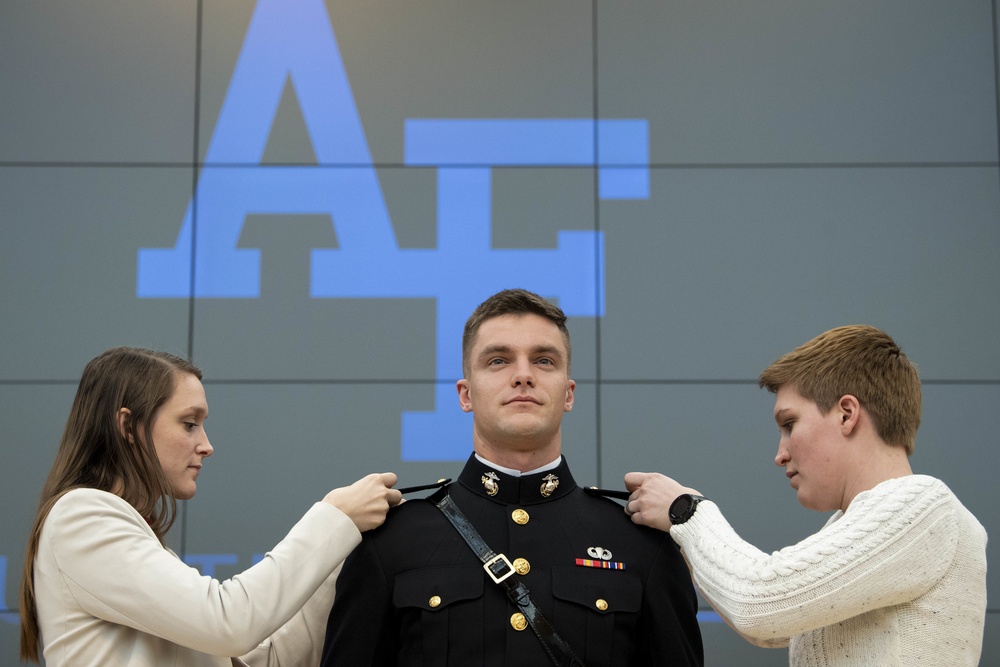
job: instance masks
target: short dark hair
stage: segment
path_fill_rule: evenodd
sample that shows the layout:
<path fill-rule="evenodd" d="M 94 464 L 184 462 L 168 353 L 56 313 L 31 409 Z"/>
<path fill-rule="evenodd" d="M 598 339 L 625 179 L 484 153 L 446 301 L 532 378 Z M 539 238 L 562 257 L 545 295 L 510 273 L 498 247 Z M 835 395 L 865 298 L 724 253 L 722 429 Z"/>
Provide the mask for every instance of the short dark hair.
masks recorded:
<path fill-rule="evenodd" d="M 566 346 L 567 356 L 567 371 L 569 370 L 571 357 L 571 345 L 569 332 L 566 326 L 567 317 L 559 307 L 532 292 L 522 289 L 507 289 L 494 294 L 476 308 L 465 324 L 462 342 L 462 367 L 466 378 L 470 373 L 470 354 L 479 330 L 483 323 L 492 318 L 508 315 L 537 314 L 553 322 L 559 330 Z"/>

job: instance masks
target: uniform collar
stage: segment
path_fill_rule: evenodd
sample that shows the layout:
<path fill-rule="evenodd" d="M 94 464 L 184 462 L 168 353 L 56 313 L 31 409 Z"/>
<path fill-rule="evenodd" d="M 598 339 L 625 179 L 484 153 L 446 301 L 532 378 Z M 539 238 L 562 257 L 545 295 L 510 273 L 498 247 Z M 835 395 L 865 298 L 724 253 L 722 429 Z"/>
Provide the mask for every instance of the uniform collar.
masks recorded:
<path fill-rule="evenodd" d="M 475 495 L 500 504 L 513 504 L 528 505 L 548 502 L 568 495 L 577 486 L 563 455 L 558 466 L 553 469 L 517 477 L 507 474 L 488 464 L 479 461 L 473 453 L 468 460 L 459 477 L 458 482 Z M 550 492 L 548 496 L 543 495 L 543 487 Z M 495 489 L 495 493 L 490 494 L 490 489 Z"/>
<path fill-rule="evenodd" d="M 492 468 L 498 472 L 502 472 L 514 477 L 520 477 L 541 472 L 547 472 L 555 469 L 562 463 L 562 455 L 558 456 L 555 460 L 532 471 L 523 472 L 501 466 L 491 462 L 474 452 L 473 457 L 480 463 Z"/>

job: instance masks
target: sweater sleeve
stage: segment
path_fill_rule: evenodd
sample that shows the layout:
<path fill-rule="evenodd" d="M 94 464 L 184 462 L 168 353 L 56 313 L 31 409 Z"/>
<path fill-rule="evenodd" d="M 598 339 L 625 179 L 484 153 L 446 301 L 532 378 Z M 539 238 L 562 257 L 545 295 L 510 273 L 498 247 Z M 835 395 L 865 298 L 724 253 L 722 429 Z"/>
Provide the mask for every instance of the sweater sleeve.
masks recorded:
<path fill-rule="evenodd" d="M 763 645 L 777 645 L 790 637 L 848 619 L 871 610 L 912 600 L 926 592 L 945 574 L 957 550 L 958 531 L 949 489 L 938 480 L 924 476 L 910 476 L 886 482 L 856 497 L 845 514 L 802 542 L 768 555 L 740 539 L 713 502 L 702 502 L 690 521 L 672 528 L 671 534 L 682 549 L 699 590 L 725 620 L 744 637 Z"/>
<path fill-rule="evenodd" d="M 67 493 L 54 505 L 43 527 L 42 543 L 48 542 L 63 582 L 80 607 L 95 617 L 134 628 L 197 651 L 220 656 L 235 656 L 249 652 L 293 617 L 330 576 L 361 538 L 351 519 L 329 504 L 316 503 L 278 544 L 256 565 L 224 582 L 200 574 L 162 546 L 136 510 L 116 495 L 91 489 L 80 489 Z"/>

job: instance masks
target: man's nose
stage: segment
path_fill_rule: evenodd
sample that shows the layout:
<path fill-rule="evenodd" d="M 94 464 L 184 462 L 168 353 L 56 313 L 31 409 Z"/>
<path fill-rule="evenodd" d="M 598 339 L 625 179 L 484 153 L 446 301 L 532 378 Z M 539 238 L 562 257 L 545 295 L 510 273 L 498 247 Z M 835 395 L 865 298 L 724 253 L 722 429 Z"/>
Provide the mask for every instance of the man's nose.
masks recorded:
<path fill-rule="evenodd" d="M 790 457 L 788 453 L 787 449 L 784 445 L 783 441 L 779 441 L 778 449 L 774 461 L 776 465 L 780 467 L 784 467 L 787 463 Z"/>
<path fill-rule="evenodd" d="M 529 360 L 520 360 L 515 363 L 514 375 L 513 373 L 512 381 L 515 386 L 523 384 L 533 386 L 534 382 L 533 373 L 533 367 Z"/>

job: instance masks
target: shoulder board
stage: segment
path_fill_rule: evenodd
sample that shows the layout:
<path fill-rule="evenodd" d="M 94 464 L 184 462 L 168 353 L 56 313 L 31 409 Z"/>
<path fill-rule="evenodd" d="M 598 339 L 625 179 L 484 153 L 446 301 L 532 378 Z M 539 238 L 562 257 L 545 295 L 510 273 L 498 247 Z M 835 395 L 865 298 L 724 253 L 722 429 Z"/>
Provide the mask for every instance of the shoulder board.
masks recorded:
<path fill-rule="evenodd" d="M 630 497 L 630 493 L 627 491 L 604 489 L 600 489 L 594 486 L 583 487 L 584 492 L 592 496 L 597 496 L 609 498 L 613 498 L 627 501 Z"/>
<path fill-rule="evenodd" d="M 451 478 L 443 478 L 434 483 L 399 488 L 398 490 L 404 495 L 410 493 L 434 489 L 439 489 L 452 482 Z"/>

